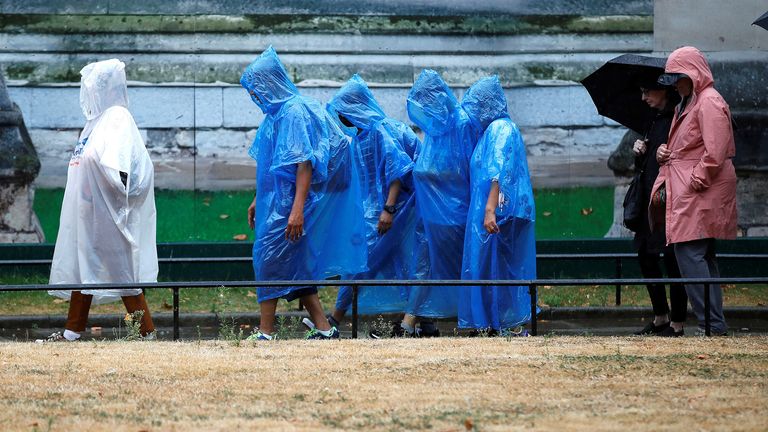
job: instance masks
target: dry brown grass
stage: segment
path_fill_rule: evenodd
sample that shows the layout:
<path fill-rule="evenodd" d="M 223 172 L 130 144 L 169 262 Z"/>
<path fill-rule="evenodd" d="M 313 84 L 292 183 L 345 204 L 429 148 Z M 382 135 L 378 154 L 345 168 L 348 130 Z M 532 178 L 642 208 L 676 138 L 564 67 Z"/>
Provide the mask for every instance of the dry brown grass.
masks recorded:
<path fill-rule="evenodd" d="M 223 342 L 88 342 L 69 344 L 0 343 L 0 430 L 63 430 L 280 430 L 421 430 L 464 431 L 466 427 L 482 430 L 764 430 L 768 424 L 768 337 L 754 337 L 661 339 L 653 338 L 547 337 L 520 339 L 347 340 L 338 342 L 292 340 L 236 346 Z"/>

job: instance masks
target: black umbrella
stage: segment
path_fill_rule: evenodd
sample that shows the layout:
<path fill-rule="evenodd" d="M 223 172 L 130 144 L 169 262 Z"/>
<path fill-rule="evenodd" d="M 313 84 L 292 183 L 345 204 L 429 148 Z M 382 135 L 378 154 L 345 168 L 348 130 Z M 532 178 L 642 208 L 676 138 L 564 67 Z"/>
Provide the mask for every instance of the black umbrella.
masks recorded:
<path fill-rule="evenodd" d="M 611 60 L 581 81 L 582 85 L 587 89 L 597 109 L 599 114 L 612 119 L 640 134 L 644 134 L 648 125 L 657 112 L 642 101 L 640 87 L 642 83 L 654 82 L 664 71 L 666 59 L 630 54 L 625 54 Z"/>
<path fill-rule="evenodd" d="M 768 12 L 764 14 L 752 23 L 753 25 L 757 25 L 767 30 L 768 30 Z"/>

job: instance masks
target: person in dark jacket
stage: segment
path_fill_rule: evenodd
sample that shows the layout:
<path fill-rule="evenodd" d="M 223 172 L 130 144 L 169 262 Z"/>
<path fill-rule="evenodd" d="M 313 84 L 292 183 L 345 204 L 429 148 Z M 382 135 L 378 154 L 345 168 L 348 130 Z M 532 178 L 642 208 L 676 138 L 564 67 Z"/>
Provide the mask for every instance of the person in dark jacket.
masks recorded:
<path fill-rule="evenodd" d="M 659 165 L 654 156 L 659 146 L 667 141 L 675 106 L 679 101 L 679 97 L 672 87 L 664 86 L 652 80 L 642 83 L 640 89 L 642 100 L 658 112 L 646 129 L 645 139 L 635 141 L 633 148 L 635 155 L 635 170 L 640 173 L 640 183 L 643 200 L 640 207 L 643 211 L 642 220 L 647 222 L 641 225 L 634 237 L 634 245 L 637 250 L 639 263 L 644 278 L 662 278 L 661 252 L 668 277 L 679 278 L 680 274 L 673 248 L 665 245 L 665 229 L 658 227 L 652 231 L 649 225 L 647 211 L 653 186 L 659 171 Z M 670 284 L 670 304 L 667 303 L 666 289 L 664 284 L 648 284 L 647 288 L 654 312 L 654 320 L 650 322 L 641 330 L 634 334 L 641 335 L 680 336 L 670 326 L 670 322 L 681 323 L 685 321 L 687 312 L 687 296 L 683 284 Z"/>

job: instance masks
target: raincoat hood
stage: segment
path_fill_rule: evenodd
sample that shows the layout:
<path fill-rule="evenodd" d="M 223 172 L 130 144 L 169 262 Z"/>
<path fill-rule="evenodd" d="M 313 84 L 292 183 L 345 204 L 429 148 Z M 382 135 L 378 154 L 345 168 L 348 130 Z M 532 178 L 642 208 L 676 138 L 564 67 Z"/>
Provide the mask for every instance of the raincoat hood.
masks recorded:
<path fill-rule="evenodd" d="M 348 119 L 353 125 L 362 130 L 370 130 L 372 126 L 386 117 L 383 111 L 365 82 L 359 75 L 355 74 L 350 79 L 327 104 L 326 108 L 334 119 L 339 123 L 339 113 Z M 342 128 L 347 127 L 342 125 Z"/>
<path fill-rule="evenodd" d="M 481 134 L 496 119 L 509 117 L 507 103 L 502 86 L 497 76 L 493 76 L 480 79 L 468 89 L 462 101 L 461 105 L 474 125 L 478 128 Z"/>
<path fill-rule="evenodd" d="M 410 119 L 428 135 L 439 136 L 449 130 L 455 121 L 459 105 L 451 90 L 445 82 L 435 70 L 425 69 L 418 77 L 407 97 L 407 108 Z"/>
<path fill-rule="evenodd" d="M 681 73 L 686 75 L 692 80 L 693 84 L 694 93 L 698 94 L 706 88 L 712 86 L 714 82 L 713 76 L 709 66 L 703 54 L 695 47 L 686 46 L 673 51 L 666 62 L 665 73 Z"/>
<path fill-rule="evenodd" d="M 240 83 L 251 95 L 251 99 L 257 104 L 264 114 L 275 114 L 285 102 L 300 93 L 289 77 L 276 52 L 270 45 L 262 54 L 247 67 L 241 76 Z"/>
<path fill-rule="evenodd" d="M 116 58 L 88 64 L 81 69 L 80 105 L 83 113 L 87 120 L 92 120 L 98 117 L 110 107 L 117 106 L 128 107 L 128 100 L 125 70 L 125 64 Z"/>

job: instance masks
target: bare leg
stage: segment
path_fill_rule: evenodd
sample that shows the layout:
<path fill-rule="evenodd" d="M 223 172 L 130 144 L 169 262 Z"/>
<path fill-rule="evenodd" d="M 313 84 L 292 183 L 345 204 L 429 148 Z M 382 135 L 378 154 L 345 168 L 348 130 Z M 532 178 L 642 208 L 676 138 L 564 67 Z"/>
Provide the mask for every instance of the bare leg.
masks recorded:
<path fill-rule="evenodd" d="M 278 299 L 274 298 L 276 299 L 271 299 L 260 302 L 260 314 L 261 314 L 259 330 L 263 333 L 270 335 L 274 334 L 274 327 L 276 310 Z"/>
<path fill-rule="evenodd" d="M 145 297 L 143 293 L 136 296 L 131 296 L 121 297 L 128 313 L 131 314 L 139 310 L 143 310 L 140 332 L 142 336 L 146 336 L 156 330 L 155 329 L 153 322 Z"/>
<path fill-rule="evenodd" d="M 320 302 L 317 294 L 311 294 L 306 296 L 301 297 L 302 303 L 309 314 L 311 319 L 315 325 L 317 330 L 322 331 L 327 331 L 331 329 L 331 326 L 324 314 L 324 310 Z"/>
<path fill-rule="evenodd" d="M 65 329 L 76 333 L 82 333 L 85 329 L 93 296 L 83 294 L 79 291 L 72 291 L 69 308 L 67 321 L 65 325 Z"/>
<path fill-rule="evenodd" d="M 409 314 L 406 313 L 403 318 L 402 322 L 405 324 L 409 325 L 411 327 L 415 327 L 417 319 L 417 317 L 413 315 Z"/>
<path fill-rule="evenodd" d="M 334 309 L 332 316 L 337 322 L 341 323 L 344 318 L 345 314 L 346 311 L 338 310 L 339 309 Z"/>

